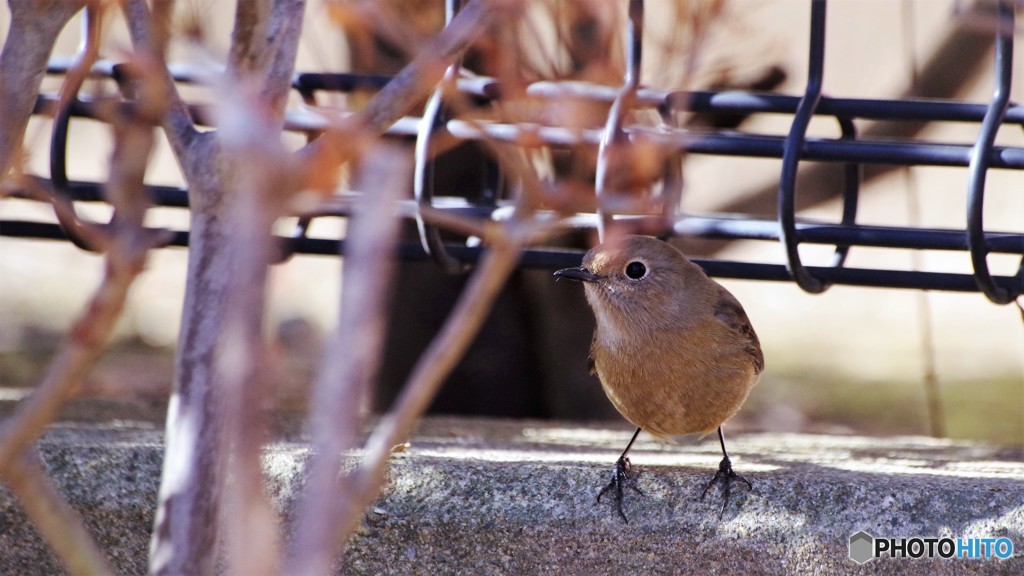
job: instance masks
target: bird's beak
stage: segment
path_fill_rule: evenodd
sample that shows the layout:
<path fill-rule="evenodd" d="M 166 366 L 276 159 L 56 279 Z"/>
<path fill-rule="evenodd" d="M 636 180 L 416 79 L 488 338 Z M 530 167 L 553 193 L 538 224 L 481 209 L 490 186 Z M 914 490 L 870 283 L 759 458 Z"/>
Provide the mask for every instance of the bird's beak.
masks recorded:
<path fill-rule="evenodd" d="M 554 275 L 558 277 L 584 282 L 596 282 L 600 277 L 584 267 L 576 267 L 574 268 L 568 268 L 556 271 Z"/>

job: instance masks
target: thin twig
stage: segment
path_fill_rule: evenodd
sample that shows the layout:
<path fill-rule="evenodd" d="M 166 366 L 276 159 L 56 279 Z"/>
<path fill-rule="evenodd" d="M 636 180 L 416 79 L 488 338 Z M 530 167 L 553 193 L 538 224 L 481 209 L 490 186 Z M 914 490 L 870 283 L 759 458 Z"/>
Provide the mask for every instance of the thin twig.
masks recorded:
<path fill-rule="evenodd" d="M 228 74 L 232 82 L 249 79 L 253 79 L 261 83 L 260 95 L 267 108 L 264 112 L 283 126 L 285 107 L 290 90 L 305 7 L 305 0 L 266 0 L 260 1 L 246 0 L 237 3 L 231 46 L 228 63 Z"/>
<path fill-rule="evenodd" d="M 49 181 L 24 174 L 19 169 L 16 174 L 12 175 L 11 180 L 20 185 L 16 189 L 27 198 L 50 204 L 62 227 L 72 227 L 71 233 L 83 239 L 87 244 L 98 252 L 102 253 L 106 251 L 112 242 L 112 238 L 105 228 L 92 221 L 80 218 L 75 210 L 69 197 L 56 193 Z"/>
<path fill-rule="evenodd" d="M 363 194 L 347 236 L 348 249 L 344 261 L 344 282 L 339 320 L 331 345 L 326 348 L 322 367 L 314 384 L 311 423 L 315 456 L 311 465 L 306 489 L 300 507 L 298 525 L 287 574 L 324 574 L 329 572 L 340 544 L 335 537 L 343 520 L 332 507 L 323 505 L 339 498 L 337 474 L 342 467 L 344 453 L 354 448 L 362 409 L 380 364 L 385 330 L 386 299 L 393 265 L 393 251 L 398 235 L 398 221 L 394 212 L 394 204 L 406 189 L 411 170 L 407 156 L 401 150 L 379 147 L 364 155 L 365 163 L 360 172 L 359 187 L 375 192 Z"/>
<path fill-rule="evenodd" d="M 505 20 L 522 9 L 525 0 L 470 0 L 446 28 L 422 49 L 415 59 L 396 76 L 357 113 L 347 117 L 300 151 L 299 157 L 305 163 L 303 189 L 333 190 L 337 179 L 337 168 L 365 146 L 368 136 L 381 134 L 415 105 L 426 98 L 442 78 L 448 66 L 464 52 L 475 39 L 493 23 Z"/>
<path fill-rule="evenodd" d="M 164 56 L 168 37 L 169 15 L 172 11 L 173 4 L 172 0 L 156 0 L 152 14 L 146 0 L 126 0 L 123 4 L 123 10 L 133 44 L 139 54 L 148 54 L 157 65 L 153 66 L 155 73 L 153 80 L 159 87 L 160 99 L 166 106 L 162 119 L 162 126 L 176 156 L 180 159 L 186 158 L 194 143 L 200 136 L 185 102 L 181 97 L 174 82 Z"/>
<path fill-rule="evenodd" d="M 68 69 L 58 95 L 58 110 L 65 110 L 77 96 L 78 92 L 85 81 L 90 75 L 93 67 L 98 59 L 106 4 L 102 2 L 89 2 L 86 7 L 85 25 L 86 29 L 82 48 L 69 69 Z"/>
<path fill-rule="evenodd" d="M 404 217 L 414 217 L 419 215 L 428 223 L 468 236 L 475 236 L 487 243 L 492 243 L 498 239 L 500 224 L 493 220 L 476 218 L 465 216 L 452 212 L 429 206 L 421 206 L 416 203 L 404 203 L 399 205 L 399 213 Z"/>
<path fill-rule="evenodd" d="M 115 126 L 115 145 L 111 162 L 111 175 L 106 194 L 115 209 L 112 237 L 104 235 L 107 251 L 104 278 L 83 314 L 73 325 L 41 381 L 32 393 L 0 427 L 0 474 L 8 480 L 44 537 L 74 574 L 109 574 L 110 570 L 75 511 L 62 500 L 34 455 L 25 455 L 28 448 L 55 418 L 107 346 L 124 306 L 129 288 L 143 268 L 146 255 L 155 238 L 146 234 L 142 226 L 147 205 L 143 191 L 143 176 L 153 141 L 153 129 L 149 126 L 119 121 Z M 73 210 L 63 202 L 54 201 L 56 209 L 72 216 Z M 32 186 L 33 181 L 28 178 L 26 188 L 47 196 L 46 191 Z M 73 95 L 77 90 L 72 79 L 66 86 L 65 93 Z M 99 37 L 93 37 L 89 42 L 95 44 Z"/>
<path fill-rule="evenodd" d="M 17 497 L 34 526 L 48 543 L 69 573 L 74 575 L 105 576 L 114 573 L 106 558 L 95 542 L 76 511 L 65 501 L 41 464 L 39 455 L 32 449 L 14 459 L 1 476 L 13 494 Z"/>
<path fill-rule="evenodd" d="M 51 52 L 60 32 L 75 13 L 81 10 L 85 3 L 61 0 L 42 1 L 38 0 L 9 0 L 10 20 L 7 37 L 0 55 L 0 151 L 0 180 L 4 177 L 19 154 L 27 125 L 37 98 Z"/>
<path fill-rule="evenodd" d="M 420 212 L 437 222 L 454 226 L 486 238 L 490 246 L 472 276 L 464 292 L 436 338 L 418 362 L 395 404 L 379 423 L 368 440 L 361 465 L 341 480 L 337 506 L 331 510 L 336 520 L 333 526 L 323 526 L 318 536 L 332 545 L 328 549 L 334 551 L 347 540 L 357 525 L 360 513 L 378 494 L 383 484 L 385 467 L 392 448 L 405 440 L 436 394 L 439 387 L 474 339 L 507 279 L 514 269 L 523 246 L 537 236 L 538 228 L 549 226 L 532 220 L 539 202 L 541 185 L 535 174 L 518 152 L 492 146 L 492 150 L 501 164 L 519 184 L 520 188 L 512 218 L 500 224 L 471 224 L 457 218 L 444 218 L 428 207 Z M 470 7 L 480 9 L 481 4 L 473 2 L 460 13 L 445 32 L 449 33 Z M 310 566 L 319 572 L 330 566 L 322 562 Z M 333 461 L 330 474 L 336 474 L 339 466 Z"/>
<path fill-rule="evenodd" d="M 340 496 L 334 511 L 340 519 L 340 530 L 334 535 L 336 546 L 346 541 L 357 527 L 361 513 L 378 496 L 384 481 L 386 464 L 393 447 L 404 442 L 411 432 L 416 422 L 426 409 L 444 380 L 462 356 L 477 334 L 497 297 L 516 265 L 522 245 L 514 236 L 510 241 L 492 246 L 485 254 L 473 274 L 466 289 L 438 335 L 416 365 L 394 406 L 381 420 L 368 440 L 360 466 L 341 481 Z"/>
<path fill-rule="evenodd" d="M 73 325 L 56 355 L 50 363 L 42 380 L 11 416 L 0 425 L 0 472 L 10 466 L 14 459 L 36 440 L 45 427 L 56 418 L 66 401 L 98 359 L 109 341 L 116 323 L 124 306 L 129 287 L 142 269 L 143 254 L 122 254 L 113 249 L 108 257 L 104 278 L 83 314 Z"/>
<path fill-rule="evenodd" d="M 924 392 L 929 431 L 933 437 L 941 438 L 946 436 L 946 426 L 937 367 L 934 323 L 931 296 L 928 291 L 919 291 L 915 295 L 920 347 L 922 356 L 921 375 Z M 917 61 L 914 7 L 908 0 L 903 0 L 901 4 L 902 50 L 911 86 L 916 91 L 919 80 L 920 68 Z M 922 227 L 921 192 L 915 168 L 908 165 L 901 170 L 907 195 L 906 202 L 908 220 L 912 227 L 918 228 Z M 925 269 L 925 255 L 920 251 L 915 250 L 910 253 L 912 271 L 919 271 Z"/>
<path fill-rule="evenodd" d="M 273 222 L 281 215 L 281 190 L 288 188 L 289 154 L 281 144 L 273 118 L 263 113 L 259 87 L 242 85 L 225 91 L 219 137 L 233 177 L 225 193 L 224 202 L 232 208 L 225 217 L 232 235 L 224 249 L 230 252 L 231 269 L 227 287 L 226 321 L 216 352 L 216 370 L 220 375 L 218 408 L 223 430 L 217 450 L 222 481 L 219 523 L 226 550 L 228 573 L 250 575 L 278 574 L 279 552 L 279 521 L 263 488 L 263 473 L 260 460 L 262 447 L 268 440 L 265 412 L 273 391 L 273 370 L 263 334 L 268 270 L 276 249 L 271 234 Z"/>
<path fill-rule="evenodd" d="M 32 393 L 0 427 L 0 473 L 17 481 L 33 474 L 37 467 L 25 467 L 22 455 L 55 418 L 107 346 L 125 303 L 128 291 L 134 280 L 142 270 L 148 246 L 140 243 L 139 236 L 125 227 L 125 232 L 117 237 L 108 251 L 104 278 L 83 314 L 73 325 L 53 360 L 49 364 L 45 376 Z M 58 498 L 41 487 L 42 492 L 23 489 L 22 505 L 32 510 L 37 523 L 72 526 L 81 523 L 74 511 L 65 505 L 61 506 L 53 504 Z M 149 150 L 136 148 L 129 153 L 124 152 L 122 144 L 114 153 L 114 180 L 124 184 L 125 180 L 116 174 L 122 170 L 134 171 L 127 165 L 145 161 Z M 44 538 L 63 556 L 88 538 L 80 536 L 68 541 L 52 538 L 53 530 L 43 529 Z M 48 483 L 45 474 L 39 474 L 29 483 Z M 88 557 L 90 544 L 74 553 Z M 48 510 L 60 516 L 38 518 Z M 36 496 L 43 497 L 45 501 L 31 501 Z M 137 188 L 141 193 L 141 180 Z"/>

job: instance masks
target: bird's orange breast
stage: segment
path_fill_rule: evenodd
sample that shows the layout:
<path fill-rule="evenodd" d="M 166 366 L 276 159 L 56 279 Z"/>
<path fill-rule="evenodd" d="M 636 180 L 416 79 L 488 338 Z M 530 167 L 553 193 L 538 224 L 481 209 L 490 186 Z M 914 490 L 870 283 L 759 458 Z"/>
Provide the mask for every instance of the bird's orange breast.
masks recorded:
<path fill-rule="evenodd" d="M 627 420 L 655 435 L 666 436 L 711 432 L 737 412 L 757 379 L 757 372 L 749 354 L 710 319 L 708 325 L 699 325 L 687 330 L 646 334 L 639 338 L 627 339 L 603 339 L 599 327 L 592 350 L 595 368 L 606 394 L 617 409 Z"/>

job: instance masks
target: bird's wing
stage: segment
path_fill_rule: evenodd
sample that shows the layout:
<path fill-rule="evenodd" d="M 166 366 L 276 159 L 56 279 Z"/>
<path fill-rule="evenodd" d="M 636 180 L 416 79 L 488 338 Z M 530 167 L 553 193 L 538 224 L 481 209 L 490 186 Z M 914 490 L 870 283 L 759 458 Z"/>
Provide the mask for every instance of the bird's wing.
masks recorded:
<path fill-rule="evenodd" d="M 741 336 L 746 342 L 745 350 L 751 355 L 757 373 L 761 373 L 765 367 L 764 359 L 759 340 L 742 306 L 736 298 L 725 289 L 721 287 L 718 301 L 715 303 L 714 314 L 717 319 Z"/>

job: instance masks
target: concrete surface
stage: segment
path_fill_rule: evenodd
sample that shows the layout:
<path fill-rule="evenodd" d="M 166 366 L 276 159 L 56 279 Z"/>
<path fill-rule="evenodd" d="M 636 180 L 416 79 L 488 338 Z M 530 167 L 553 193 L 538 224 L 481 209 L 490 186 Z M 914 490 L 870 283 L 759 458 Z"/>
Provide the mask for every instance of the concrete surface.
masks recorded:
<path fill-rule="evenodd" d="M 769 434 L 746 434 L 728 438 L 735 468 L 754 483 L 753 493 L 738 488 L 721 521 L 718 493 L 702 502 L 696 497 L 721 458 L 713 438 L 668 445 L 642 435 L 632 454 L 646 496 L 629 495 L 625 507 L 631 523 L 623 524 L 608 501 L 595 505 L 595 497 L 630 430 L 589 425 L 437 418 L 424 421 L 409 448 L 394 457 L 385 494 L 370 511 L 344 556 L 345 573 L 360 574 L 868 574 L 1021 574 L 1024 568 L 1024 449 L 913 437 L 887 438 Z M 57 427 L 46 435 L 40 448 L 61 489 L 82 513 L 116 567 L 124 574 L 143 574 L 162 455 L 161 432 L 150 425 L 98 425 Z M 1008 560 L 926 560 L 879 558 L 859 567 L 847 558 L 848 537 L 859 530 L 886 537 L 1010 537 L 1016 554 Z M 0 488 L 0 574 L 55 574 L 61 571 L 7 492 Z M 302 483 L 302 467 L 309 457 L 306 443 L 298 439 L 275 443 L 265 452 L 270 491 L 286 517 Z"/>

